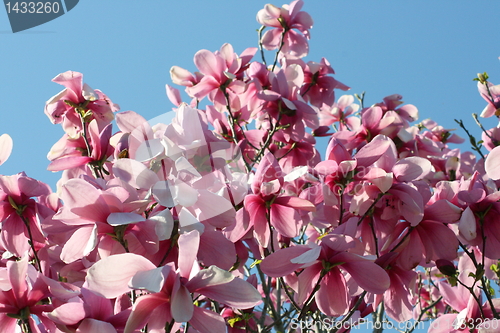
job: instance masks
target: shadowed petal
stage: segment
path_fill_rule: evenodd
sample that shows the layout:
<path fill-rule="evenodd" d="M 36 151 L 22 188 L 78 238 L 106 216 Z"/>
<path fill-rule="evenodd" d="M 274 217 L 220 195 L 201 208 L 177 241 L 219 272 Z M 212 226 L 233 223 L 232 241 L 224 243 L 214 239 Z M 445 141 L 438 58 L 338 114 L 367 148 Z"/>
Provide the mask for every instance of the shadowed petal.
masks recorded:
<path fill-rule="evenodd" d="M 209 268 L 201 271 L 185 285 L 193 292 L 196 292 L 215 300 L 233 307 L 243 309 L 250 308 L 260 303 L 262 299 L 260 293 L 249 283 L 241 279 L 237 278 L 229 272 L 223 270 L 215 266 L 210 266 Z"/>
<path fill-rule="evenodd" d="M 390 280 L 385 270 L 373 262 L 357 255 L 346 252 L 345 253 L 341 253 L 335 256 L 335 260 L 337 260 L 345 263 L 341 265 L 341 268 L 347 271 L 361 288 L 370 292 L 377 294 L 382 294 L 390 287 Z"/>
<path fill-rule="evenodd" d="M 132 311 L 127 321 L 125 326 L 124 333 L 133 333 L 137 330 L 145 326 L 148 320 L 154 309 L 161 305 L 170 302 L 166 294 L 157 293 L 157 294 L 144 295 L 138 298 L 134 304 Z"/>
<path fill-rule="evenodd" d="M 178 322 L 185 322 L 190 321 L 193 315 L 194 307 L 193 300 L 189 291 L 187 287 L 182 284 L 177 291 L 173 295 L 171 301 L 171 313 L 173 318 Z"/>
<path fill-rule="evenodd" d="M 338 268 L 335 268 L 327 274 L 326 274 L 321 282 L 321 286 L 316 295 L 316 303 L 322 312 L 329 316 L 339 316 L 344 314 L 348 309 L 348 295 L 346 282 L 344 277 Z"/>
<path fill-rule="evenodd" d="M 226 324 L 223 318 L 218 314 L 203 308 L 195 307 L 193 316 L 189 322 L 193 327 L 195 329 L 201 333 L 226 332 Z"/>

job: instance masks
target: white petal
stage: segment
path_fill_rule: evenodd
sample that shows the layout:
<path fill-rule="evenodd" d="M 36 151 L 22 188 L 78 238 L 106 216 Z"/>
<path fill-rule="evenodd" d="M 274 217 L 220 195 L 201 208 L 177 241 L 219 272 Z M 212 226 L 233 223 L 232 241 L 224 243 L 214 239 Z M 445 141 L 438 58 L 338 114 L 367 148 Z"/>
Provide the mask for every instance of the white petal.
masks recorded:
<path fill-rule="evenodd" d="M 97 224 L 94 224 L 93 227 L 92 231 L 86 246 L 83 252 L 83 256 L 86 256 L 91 253 L 97 244 Z"/>
<path fill-rule="evenodd" d="M 318 258 L 321 251 L 321 247 L 320 246 L 316 246 L 311 249 L 306 252 L 305 252 L 297 257 L 290 260 L 291 263 L 299 264 L 303 264 L 312 262 L 316 260 Z"/>
<path fill-rule="evenodd" d="M 160 241 L 170 239 L 174 224 L 173 217 L 170 210 L 166 209 L 153 216 L 148 219 L 156 222 L 155 231 Z"/>
<path fill-rule="evenodd" d="M 129 287 L 133 289 L 142 289 L 147 290 L 153 293 L 157 293 L 161 291 L 165 280 L 162 271 L 164 267 L 159 267 L 152 270 L 144 271 L 140 271 L 135 274 L 132 278 L 129 283 Z"/>
<path fill-rule="evenodd" d="M 198 199 L 198 191 L 190 186 L 190 185 L 181 181 L 179 181 L 173 186 L 174 190 L 174 200 L 179 204 L 186 207 L 190 207 L 196 203 Z"/>
<path fill-rule="evenodd" d="M 144 217 L 138 214 L 134 213 L 120 212 L 116 212 L 118 213 L 112 213 L 108 216 L 107 221 L 111 226 L 127 225 L 132 223 L 136 223 L 145 221 Z"/>
<path fill-rule="evenodd" d="M 147 140 L 141 143 L 137 149 L 135 153 L 135 159 L 141 162 L 148 161 L 162 154 L 166 150 L 162 144 L 160 139 L 154 139 L 152 140 Z"/>
<path fill-rule="evenodd" d="M 98 99 L 98 97 L 95 92 L 89 85 L 85 83 L 83 86 L 82 91 L 82 95 L 86 100 L 90 101 L 94 101 Z"/>

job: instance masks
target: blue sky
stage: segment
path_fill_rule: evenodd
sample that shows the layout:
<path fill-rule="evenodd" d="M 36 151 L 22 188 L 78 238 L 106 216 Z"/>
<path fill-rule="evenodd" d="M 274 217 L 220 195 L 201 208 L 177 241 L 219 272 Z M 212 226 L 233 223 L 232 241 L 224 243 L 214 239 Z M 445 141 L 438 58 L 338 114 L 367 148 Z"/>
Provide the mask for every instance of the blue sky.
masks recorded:
<path fill-rule="evenodd" d="M 14 150 L 9 160 L 0 167 L 0 174 L 10 175 L 24 170 L 30 176 L 48 183 L 53 189 L 61 174 L 45 171 L 48 164 L 46 156 L 50 148 L 64 133 L 59 125 L 52 125 L 43 112 L 45 102 L 63 88 L 50 80 L 58 74 L 70 70 L 82 72 L 85 80 L 92 88 L 101 90 L 120 106 L 122 111 L 133 110 L 150 119 L 170 111 L 172 106 L 165 94 L 165 84 L 171 84 L 169 70 L 174 64 L 194 72 L 193 56 L 199 49 L 218 50 L 223 43 L 231 43 L 237 53 L 257 45 L 256 14 L 268 1 L 255 0 L 249 1 L 221 0 L 214 1 L 174 0 L 140 1 L 82 0 L 72 11 L 46 24 L 15 34 L 11 32 L 6 12 L 0 8 L 0 134 L 9 133 L 14 141 Z M 483 0 L 469 1 L 427 1 L 305 0 L 304 10 L 310 13 L 315 23 L 311 31 L 310 54 L 305 60 L 319 61 L 326 56 L 335 70 L 337 79 L 350 86 L 352 94 L 366 91 L 366 105 L 381 101 L 383 97 L 397 93 L 403 95 L 404 101 L 418 107 L 421 120 L 431 117 L 446 128 L 457 128 L 453 118 L 465 119 L 472 133 L 479 137 L 480 132 L 470 115 L 481 112 L 485 104 L 472 80 L 478 72 L 488 71 L 493 83 L 500 83 L 500 48 L 495 31 L 500 9 L 500 2 Z M 491 119 L 484 121 L 486 129 L 496 126 L 496 122 Z M 279 7 L 285 2 L 272 2 Z"/>

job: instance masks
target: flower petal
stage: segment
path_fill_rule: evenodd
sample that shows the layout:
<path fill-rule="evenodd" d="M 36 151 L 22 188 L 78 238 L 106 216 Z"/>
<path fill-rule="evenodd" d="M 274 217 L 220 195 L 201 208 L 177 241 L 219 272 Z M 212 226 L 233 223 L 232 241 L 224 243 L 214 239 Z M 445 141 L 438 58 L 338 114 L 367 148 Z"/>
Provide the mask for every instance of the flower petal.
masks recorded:
<path fill-rule="evenodd" d="M 130 291 L 129 283 L 132 277 L 138 272 L 156 269 L 156 266 L 147 259 L 139 255 L 131 253 L 125 253 L 110 256 L 95 263 L 88 271 L 86 281 L 87 288 L 99 295 L 106 298 L 114 298 Z"/>

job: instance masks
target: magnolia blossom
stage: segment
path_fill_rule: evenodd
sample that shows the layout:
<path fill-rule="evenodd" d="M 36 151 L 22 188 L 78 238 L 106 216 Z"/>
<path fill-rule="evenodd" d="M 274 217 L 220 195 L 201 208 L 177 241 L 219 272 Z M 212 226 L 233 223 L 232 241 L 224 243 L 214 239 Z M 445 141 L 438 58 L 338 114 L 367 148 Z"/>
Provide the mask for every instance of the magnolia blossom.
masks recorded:
<path fill-rule="evenodd" d="M 65 89 L 47 101 L 45 108 L 45 113 L 53 124 L 62 123 L 63 128 L 70 137 L 75 138 L 82 128 L 82 117 L 86 120 L 95 119 L 102 126 L 110 123 L 114 118 L 113 112 L 119 111 L 119 106 L 111 102 L 111 100 L 99 90 L 94 90 L 88 85 L 83 83 L 83 75 L 77 72 L 67 71 L 56 76 L 52 81 L 59 84 L 63 85 Z"/>
<path fill-rule="evenodd" d="M 313 21 L 309 14 L 301 10 L 304 3 L 302 0 L 296 0 L 289 5 L 285 5 L 281 8 L 268 4 L 261 10 L 257 13 L 257 21 L 264 26 L 272 27 L 273 29 L 266 31 L 261 40 L 262 44 L 266 49 L 271 50 L 278 48 L 283 42 L 282 52 L 287 54 L 292 57 L 299 58 L 307 56 L 309 48 L 307 40 L 310 38 L 309 31 L 312 27 Z"/>

